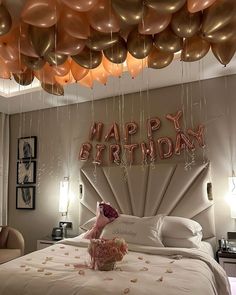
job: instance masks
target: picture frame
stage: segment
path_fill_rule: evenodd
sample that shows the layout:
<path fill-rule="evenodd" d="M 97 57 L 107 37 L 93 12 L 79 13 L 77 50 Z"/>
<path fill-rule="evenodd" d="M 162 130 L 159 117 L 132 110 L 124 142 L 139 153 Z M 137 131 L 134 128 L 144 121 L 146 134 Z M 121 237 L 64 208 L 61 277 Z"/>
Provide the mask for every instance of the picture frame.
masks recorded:
<path fill-rule="evenodd" d="M 18 162 L 17 163 L 17 184 L 23 185 L 24 184 L 35 184 L 36 182 L 36 161 L 26 160 Z"/>
<path fill-rule="evenodd" d="M 31 137 L 26 137 L 18 138 L 18 157 L 17 155 L 18 160 L 27 159 L 36 159 L 37 155 L 37 137 L 35 136 L 29 136 Z"/>
<path fill-rule="evenodd" d="M 18 186 L 16 189 L 16 209 L 34 210 L 35 208 L 35 186 Z"/>

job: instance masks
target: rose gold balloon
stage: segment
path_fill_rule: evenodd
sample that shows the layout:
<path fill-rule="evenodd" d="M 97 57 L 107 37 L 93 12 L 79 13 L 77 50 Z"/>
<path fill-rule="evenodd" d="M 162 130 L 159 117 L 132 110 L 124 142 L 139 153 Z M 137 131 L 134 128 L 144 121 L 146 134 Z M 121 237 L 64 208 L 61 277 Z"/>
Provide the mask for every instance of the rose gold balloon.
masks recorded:
<path fill-rule="evenodd" d="M 205 34 L 209 34 L 214 32 L 224 27 L 235 19 L 236 11 L 236 1 L 234 0 L 218 0 L 214 3 L 208 8 L 203 12 L 202 31 Z"/>
<path fill-rule="evenodd" d="M 72 73 L 70 71 L 67 75 L 63 76 L 55 76 L 55 80 L 58 81 L 56 82 L 63 86 L 70 84 L 75 82 L 75 78 L 74 80 Z"/>
<path fill-rule="evenodd" d="M 180 111 L 176 111 L 178 112 L 174 114 L 168 114 L 166 115 L 166 119 L 172 122 L 174 126 L 174 127 L 177 132 L 181 130 L 180 118 L 181 119 L 183 115 L 183 112 L 179 110 Z"/>
<path fill-rule="evenodd" d="M 153 139 L 153 131 L 154 131 L 158 130 L 161 126 L 161 122 L 159 118 L 158 117 L 154 117 L 147 120 L 147 136 L 149 140 Z"/>
<path fill-rule="evenodd" d="M 118 144 L 111 144 L 109 147 L 109 158 L 111 163 L 116 163 L 114 164 L 120 165 L 121 159 L 120 160 L 121 146 Z"/>
<path fill-rule="evenodd" d="M 127 47 L 130 54 L 136 58 L 141 59 L 145 58 L 151 52 L 153 45 L 153 41 L 152 36 L 148 35 L 144 35 L 140 34 L 136 29 L 130 33 L 128 37 L 127 43 Z"/>
<path fill-rule="evenodd" d="M 69 55 L 75 55 L 81 52 L 84 48 L 85 44 L 85 40 L 81 39 L 75 38 L 69 35 L 60 27 L 58 28 L 57 37 L 57 43 L 56 48 L 57 52 L 62 54 Z"/>
<path fill-rule="evenodd" d="M 6 8 L 9 12 L 11 16 L 12 22 L 12 26 L 14 27 L 19 25 L 19 22 L 21 17 L 21 13 L 26 1 L 27 0 L 2 0 L 1 2 Z"/>
<path fill-rule="evenodd" d="M 22 23 L 20 25 L 20 29 L 19 33 L 20 37 L 20 44 L 19 48 L 21 53 L 27 56 L 32 57 L 39 57 L 31 43 L 29 39 L 28 32 L 29 25 Z"/>
<path fill-rule="evenodd" d="M 92 150 L 92 145 L 90 143 L 86 142 L 87 143 L 83 143 L 81 147 L 79 155 L 79 159 L 83 161 L 87 161 L 89 159 L 91 150 Z"/>
<path fill-rule="evenodd" d="M 159 155 L 161 159 L 165 159 L 170 158 L 173 154 L 173 143 L 171 139 L 172 138 L 166 137 L 160 137 L 162 138 L 158 138 L 157 143 L 158 147 Z"/>
<path fill-rule="evenodd" d="M 27 68 L 23 63 L 21 60 L 17 59 L 18 60 L 13 60 L 9 61 L 5 60 L 5 63 L 7 67 L 10 72 L 19 74 L 25 72 Z"/>
<path fill-rule="evenodd" d="M 0 58 L 0 78 L 3 79 L 10 79 L 11 75 L 11 74 L 7 66 L 4 62 L 2 58 Z"/>
<path fill-rule="evenodd" d="M 194 35 L 200 30 L 201 22 L 201 12 L 196 12 L 198 13 L 193 14 L 189 12 L 186 5 L 183 8 L 174 14 L 171 21 L 171 27 L 173 31 L 177 36 L 182 37 L 188 38 L 193 36 Z"/>
<path fill-rule="evenodd" d="M 139 144 L 127 144 L 129 145 L 124 145 L 124 149 L 126 150 L 127 157 L 127 161 L 131 166 L 134 162 L 134 155 L 135 149 L 139 147 Z"/>
<path fill-rule="evenodd" d="M 98 0 L 98 1 L 97 5 L 88 12 L 88 17 L 90 25 L 96 30 L 102 32 L 107 33 L 114 32 L 118 32 L 120 29 L 119 21 L 111 6 L 111 1 L 107 0 Z"/>
<path fill-rule="evenodd" d="M 208 52 L 210 48 L 210 43 L 209 43 L 198 36 L 196 34 L 194 37 L 188 38 L 184 41 L 184 44 L 183 49 L 181 55 L 181 60 L 185 61 L 186 62 L 191 62 L 199 60 L 205 56 Z"/>
<path fill-rule="evenodd" d="M 64 91 L 63 87 L 59 84 L 58 83 L 52 84 L 41 83 L 41 87 L 47 92 L 51 94 L 59 96 L 63 96 L 64 95 Z"/>
<path fill-rule="evenodd" d="M 132 78 L 135 78 L 143 69 L 143 68 L 147 66 L 147 59 L 138 59 L 134 58 L 131 54 L 128 53 L 127 58 L 127 64 L 128 70 Z"/>
<path fill-rule="evenodd" d="M 55 73 L 52 69 L 52 65 L 51 67 L 47 62 L 42 69 L 34 72 L 35 76 L 42 82 L 46 84 L 50 84 L 52 85 L 56 83 L 55 77 Z"/>
<path fill-rule="evenodd" d="M 81 85 L 86 87 L 93 88 L 93 80 L 92 75 L 90 70 L 87 75 L 81 79 L 79 80 L 79 84 L 81 84 Z"/>
<path fill-rule="evenodd" d="M 213 4 L 216 0 L 186 0 L 188 1 L 187 3 L 189 12 L 194 13 L 205 9 Z"/>
<path fill-rule="evenodd" d="M 72 9 L 77 11 L 81 11 L 82 12 L 91 10 L 96 4 L 97 4 L 98 0 L 61 0 L 63 3 Z"/>
<path fill-rule="evenodd" d="M 43 28 L 47 28 L 52 26 L 55 25 L 59 17 L 59 10 L 57 6 L 57 1 L 55 0 L 27 0 L 27 1 L 25 5 L 21 14 L 21 17 L 24 22 L 29 24 L 35 26 Z"/>
<path fill-rule="evenodd" d="M 105 138 L 105 141 L 109 141 L 110 139 L 114 140 L 113 139 L 117 142 L 121 141 L 120 140 L 120 138 L 119 127 L 117 123 L 112 123 L 109 128 L 104 138 Z"/>
<path fill-rule="evenodd" d="M 171 13 L 173 13 L 177 11 L 185 4 L 186 0 L 150 0 L 146 0 L 146 5 L 154 9 L 160 13 L 166 14 Z"/>
<path fill-rule="evenodd" d="M 194 145 L 191 141 L 184 133 L 185 132 L 179 131 L 176 136 L 175 153 L 175 154 L 180 155 L 182 149 L 183 150 L 187 150 L 191 151 L 195 150 L 195 146 Z"/>
<path fill-rule="evenodd" d="M 149 8 L 145 13 L 142 20 L 140 22 L 138 26 L 138 30 L 140 34 L 155 34 L 160 32 L 164 30 L 169 24 L 171 20 L 171 14 L 161 14 L 159 13 L 155 10 L 151 8 Z"/>
<path fill-rule="evenodd" d="M 57 66 L 52 66 L 51 69 L 52 67 L 52 71 L 54 71 L 55 75 L 59 76 L 63 76 L 67 75 L 70 71 L 70 61 L 68 60 L 62 64 Z"/>
<path fill-rule="evenodd" d="M 225 66 L 230 62 L 234 55 L 236 51 L 236 41 L 235 39 L 220 43 L 215 43 L 211 44 L 211 48 L 214 55 L 218 60 L 219 62 Z"/>
<path fill-rule="evenodd" d="M 70 9 L 65 9 L 62 13 L 60 20 L 60 23 L 63 27 L 66 32 L 73 37 L 83 39 L 87 39 L 90 33 L 90 30 L 87 18 L 85 14 L 80 12 L 74 11 Z"/>
<path fill-rule="evenodd" d="M 91 127 L 90 129 L 89 136 L 89 140 L 92 141 L 95 139 L 97 140 L 95 141 L 101 141 L 102 133 L 104 124 L 101 122 L 94 122 Z"/>
<path fill-rule="evenodd" d="M 173 53 L 177 52 L 181 50 L 183 46 L 183 39 L 176 35 L 174 33 L 169 26 L 165 30 L 154 36 L 154 43 L 156 47 L 160 50 Z"/>
<path fill-rule="evenodd" d="M 104 55 L 102 62 L 103 65 L 106 71 L 112 75 L 112 76 L 121 77 L 123 70 L 123 64 L 117 64 L 110 62 Z"/>
<path fill-rule="evenodd" d="M 161 69 L 169 65 L 172 61 L 174 57 L 174 54 L 170 52 L 165 52 L 158 49 L 154 47 L 151 52 L 148 56 L 148 67 L 151 68 L 157 69 Z"/>
<path fill-rule="evenodd" d="M 154 162 L 156 158 L 156 149 L 155 144 L 153 140 L 150 140 L 148 144 L 147 144 L 144 142 L 143 142 L 140 144 L 142 156 L 142 163 L 147 163 L 148 159 L 149 156 L 152 163 L 153 162 Z"/>
<path fill-rule="evenodd" d="M 187 131 L 188 135 L 192 136 L 197 142 L 200 148 L 205 147 L 204 136 L 205 127 L 204 126 L 200 124 L 200 126 L 199 124 L 196 130 L 194 130 L 189 128 Z"/>
<path fill-rule="evenodd" d="M 100 165 L 102 164 L 102 153 L 104 149 L 105 151 L 106 146 L 103 144 L 96 144 L 96 154 L 94 159 L 93 164 Z"/>
<path fill-rule="evenodd" d="M 92 75 L 93 79 L 94 80 L 95 80 L 101 83 L 101 84 L 106 85 L 108 77 L 108 73 L 107 72 L 104 68 L 102 64 L 102 63 L 96 68 L 91 70 Z"/>
<path fill-rule="evenodd" d="M 18 50 L 15 44 L 13 43 L 1 42 L 0 40 L 0 56 L 5 60 L 10 61 L 14 61 L 18 59 L 19 55 Z"/>
<path fill-rule="evenodd" d="M 126 144 L 130 142 L 129 141 L 130 135 L 134 135 L 137 132 L 138 128 L 138 124 L 135 122 L 127 122 L 126 124 L 125 122 L 124 133 L 124 141 Z"/>
<path fill-rule="evenodd" d="M 73 76 L 76 81 L 79 81 L 80 80 L 87 75 L 89 70 L 84 68 L 85 67 L 82 67 L 76 63 L 76 62 L 72 60 L 71 63 L 71 71 Z"/>
<path fill-rule="evenodd" d="M 236 21 L 235 21 L 228 24 L 224 27 L 218 30 L 211 33 L 204 33 L 202 34 L 202 38 L 212 43 L 219 43 L 229 41 L 236 37 Z"/>

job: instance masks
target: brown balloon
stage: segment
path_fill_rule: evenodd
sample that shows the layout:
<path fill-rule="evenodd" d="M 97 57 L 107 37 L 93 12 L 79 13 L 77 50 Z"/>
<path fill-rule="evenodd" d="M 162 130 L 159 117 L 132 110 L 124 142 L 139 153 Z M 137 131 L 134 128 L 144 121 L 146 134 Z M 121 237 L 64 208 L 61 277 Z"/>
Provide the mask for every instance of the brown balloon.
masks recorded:
<path fill-rule="evenodd" d="M 16 74 L 20 73 L 20 74 L 26 71 L 27 68 L 25 64 L 19 59 L 15 60 L 13 60 L 9 61 L 5 60 L 5 64 L 10 72 L 13 73 L 18 73 Z"/>
<path fill-rule="evenodd" d="M 183 39 L 176 35 L 174 33 L 169 26 L 165 30 L 154 36 L 154 43 L 157 48 L 163 51 L 175 53 L 181 50 L 183 46 Z"/>
<path fill-rule="evenodd" d="M 169 13 L 173 13 L 177 11 L 185 4 L 186 0 L 164 0 L 166 1 L 160 0 L 146 0 L 146 5 L 154 9 L 160 13 L 166 14 Z"/>
<path fill-rule="evenodd" d="M 127 1 L 121 0 L 112 0 L 112 6 L 118 16 L 119 16 L 120 20 L 126 24 L 132 25 L 137 24 L 142 20 L 143 14 L 146 8 L 143 4 L 143 1 L 139 0 L 125 0 Z"/>
<path fill-rule="evenodd" d="M 30 69 L 34 71 L 40 70 L 45 64 L 45 60 L 43 58 L 39 58 L 28 56 L 21 54 L 21 58 L 25 65 Z"/>
<path fill-rule="evenodd" d="M 76 63 L 76 62 L 72 60 L 71 63 L 71 71 L 73 76 L 76 81 L 78 81 L 85 77 L 88 73 L 88 69 L 86 69 L 83 67 L 82 67 Z"/>
<path fill-rule="evenodd" d="M 188 38 L 193 36 L 200 30 L 201 22 L 201 12 L 194 13 L 190 13 L 188 10 L 186 4 L 183 8 L 174 14 L 171 21 L 171 27 L 173 31 L 177 36 L 182 37 Z"/>
<path fill-rule="evenodd" d="M 153 47 L 153 48 L 151 52 L 148 56 L 148 67 L 151 68 L 156 69 L 160 69 L 165 67 L 169 65 L 172 61 L 174 57 L 174 54 L 170 52 L 166 52 L 156 49 L 158 48 Z"/>
<path fill-rule="evenodd" d="M 118 41 L 113 46 L 109 48 L 104 50 L 103 52 L 106 58 L 113 63 L 118 64 L 122 63 L 126 60 L 127 54 L 127 47 L 126 43 L 123 38 L 120 37 Z"/>
<path fill-rule="evenodd" d="M 29 30 L 28 35 L 29 33 L 29 38 L 37 54 L 41 57 L 45 55 L 49 52 L 52 51 L 55 44 L 55 29 L 54 27 L 46 28 L 40 28 L 33 26 L 29 26 Z"/>
<path fill-rule="evenodd" d="M 55 65 L 60 65 L 64 63 L 67 59 L 68 57 L 67 55 L 55 52 L 51 52 L 47 53 L 44 57 L 44 58 L 49 64 L 54 66 Z"/>
<path fill-rule="evenodd" d="M 52 84 L 41 83 L 41 87 L 47 92 L 51 94 L 59 96 L 63 96 L 64 95 L 64 91 L 63 86 L 62 86 L 59 84 L 58 83 Z"/>
<path fill-rule="evenodd" d="M 185 39 L 183 49 L 181 53 L 181 60 L 185 61 L 186 62 L 190 62 L 197 61 L 204 57 L 208 52 L 210 48 L 210 43 L 209 43 L 201 38 L 197 35 L 193 36 L 193 37 Z"/>
<path fill-rule="evenodd" d="M 20 73 L 16 74 L 18 73 L 13 74 L 14 80 L 19 84 L 23 86 L 25 86 L 29 85 L 33 82 L 34 78 L 34 76 L 33 72 L 29 69 L 27 69 L 24 73 Z"/>
<path fill-rule="evenodd" d="M 236 39 L 234 39 L 229 41 L 220 43 L 215 43 L 211 44 L 211 48 L 214 55 L 218 60 L 219 62 L 225 66 L 230 62 L 234 55 L 236 51 Z"/>
<path fill-rule="evenodd" d="M 218 0 L 214 3 L 208 8 L 203 12 L 202 31 L 205 34 L 209 34 L 214 32 L 224 27 L 235 19 L 236 11 L 236 1 L 234 0 Z"/>
<path fill-rule="evenodd" d="M 101 64 L 102 60 L 102 52 L 92 50 L 86 47 L 85 47 L 81 53 L 80 51 L 80 54 L 72 56 L 72 59 L 81 66 L 87 69 L 92 69 L 97 67 Z"/>
<path fill-rule="evenodd" d="M 129 34 L 127 42 L 127 45 L 129 53 L 134 57 L 138 59 L 142 59 L 149 55 L 150 51 L 151 52 L 153 45 L 153 41 L 152 36 L 148 35 L 144 35 L 140 34 L 136 29 Z"/>
<path fill-rule="evenodd" d="M 103 33 L 93 30 L 91 33 L 90 37 L 88 38 L 86 42 L 86 46 L 93 50 L 100 51 L 108 48 L 114 45 L 119 39 L 119 34 L 117 33 L 111 33 L 113 34 L 107 33 Z"/>
<path fill-rule="evenodd" d="M 98 0 L 85 0 L 87 1 L 81 0 L 61 0 L 63 3 L 72 9 L 78 11 L 88 11 L 90 10 L 97 4 Z"/>
<path fill-rule="evenodd" d="M 236 37 L 236 21 L 233 22 L 228 24 L 224 27 L 218 30 L 211 33 L 204 33 L 202 34 L 202 38 L 203 38 L 209 42 L 214 43 L 219 43 L 232 40 L 232 39 Z"/>
<path fill-rule="evenodd" d="M 10 30 L 12 26 L 12 21 L 11 16 L 8 11 L 4 5 L 0 5 L 0 34 L 1 36 L 7 34 Z"/>
<path fill-rule="evenodd" d="M 34 48 L 28 37 L 28 30 L 29 26 L 28 24 L 20 23 L 20 29 L 19 33 L 20 37 L 20 47 L 19 49 L 20 53 L 21 53 L 27 56 L 38 57 L 39 57 L 37 53 L 36 53 Z"/>

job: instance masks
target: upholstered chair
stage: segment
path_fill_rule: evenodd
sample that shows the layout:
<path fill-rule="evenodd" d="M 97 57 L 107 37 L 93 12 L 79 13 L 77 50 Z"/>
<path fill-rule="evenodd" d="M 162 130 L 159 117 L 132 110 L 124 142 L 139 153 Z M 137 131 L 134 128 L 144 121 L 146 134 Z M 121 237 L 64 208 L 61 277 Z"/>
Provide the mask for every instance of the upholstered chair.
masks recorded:
<path fill-rule="evenodd" d="M 21 256 L 24 254 L 24 239 L 21 233 L 17 230 L 11 227 L 7 226 L 2 226 L 4 227 L 0 227 L 1 231 L 0 232 L 0 264 L 4 263 L 11 260 Z"/>

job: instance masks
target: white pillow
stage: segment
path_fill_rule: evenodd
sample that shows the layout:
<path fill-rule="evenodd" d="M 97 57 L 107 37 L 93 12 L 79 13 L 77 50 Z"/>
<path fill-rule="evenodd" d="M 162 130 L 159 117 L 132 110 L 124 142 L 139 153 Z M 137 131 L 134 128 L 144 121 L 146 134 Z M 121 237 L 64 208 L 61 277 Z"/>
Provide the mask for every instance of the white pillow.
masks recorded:
<path fill-rule="evenodd" d="M 163 238 L 163 240 L 162 241 L 165 247 L 169 247 L 186 248 L 199 248 L 201 243 L 202 238 L 202 234 L 200 232 L 199 234 L 188 238 L 168 238 L 170 237 Z"/>
<path fill-rule="evenodd" d="M 185 238 L 183 239 L 189 238 L 193 236 L 195 236 L 202 232 L 202 228 L 201 225 L 197 222 L 193 220 L 187 218 L 172 216 L 166 216 L 163 218 L 163 222 L 161 232 L 162 237 L 179 238 Z"/>
<path fill-rule="evenodd" d="M 164 215 L 158 215 L 150 217 L 141 217 L 126 215 L 121 214 L 118 218 L 111 223 L 105 226 L 102 232 L 101 237 L 108 239 L 113 239 L 111 238 L 117 237 L 124 238 L 127 243 L 149 246 L 158 247 L 163 247 L 160 236 L 160 232 L 163 216 Z"/>
<path fill-rule="evenodd" d="M 86 231 L 91 229 L 95 223 L 96 221 L 96 217 L 94 217 L 90 219 L 83 224 L 81 225 L 80 226 L 81 229 L 86 230 Z"/>

